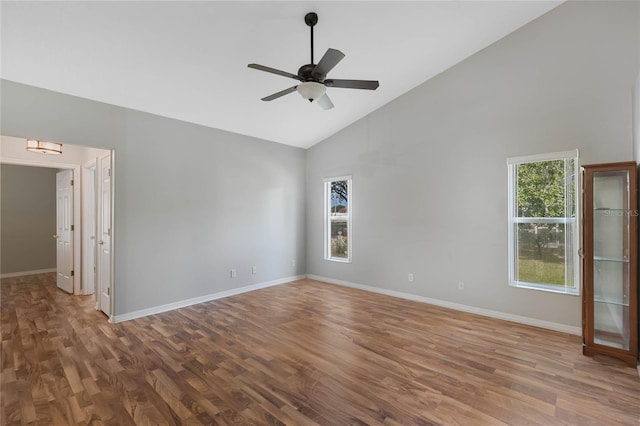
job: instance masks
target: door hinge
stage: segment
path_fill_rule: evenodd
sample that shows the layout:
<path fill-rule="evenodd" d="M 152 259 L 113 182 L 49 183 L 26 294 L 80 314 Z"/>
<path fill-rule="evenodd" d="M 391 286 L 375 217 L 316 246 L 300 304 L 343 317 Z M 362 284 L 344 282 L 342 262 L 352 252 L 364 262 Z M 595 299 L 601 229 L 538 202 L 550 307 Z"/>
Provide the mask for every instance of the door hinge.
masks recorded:
<path fill-rule="evenodd" d="M 70 276 L 74 276 L 74 270 L 71 270 Z"/>
<path fill-rule="evenodd" d="M 107 295 L 110 295 L 110 288 L 107 288 Z"/>
<path fill-rule="evenodd" d="M 73 186 L 74 186 L 74 182 L 73 178 L 70 182 L 70 185 Z"/>
<path fill-rule="evenodd" d="M 111 236 L 111 228 L 109 227 L 107 231 L 107 235 L 110 236 Z"/>
<path fill-rule="evenodd" d="M 111 169 L 110 168 L 106 170 L 108 170 L 108 176 L 111 177 Z"/>
<path fill-rule="evenodd" d="M 71 231 L 74 231 L 74 225 L 71 225 Z"/>

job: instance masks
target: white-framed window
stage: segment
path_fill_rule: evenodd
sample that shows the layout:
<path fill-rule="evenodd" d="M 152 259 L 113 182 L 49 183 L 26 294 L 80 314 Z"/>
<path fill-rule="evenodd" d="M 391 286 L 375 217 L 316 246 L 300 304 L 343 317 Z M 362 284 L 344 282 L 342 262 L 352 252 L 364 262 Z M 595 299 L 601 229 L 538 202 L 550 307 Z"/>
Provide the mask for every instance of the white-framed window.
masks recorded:
<path fill-rule="evenodd" d="M 324 180 L 324 208 L 325 214 L 324 245 L 325 259 L 328 260 L 342 262 L 351 262 L 352 256 L 352 183 L 351 176 L 341 176 L 343 177 L 328 178 Z"/>
<path fill-rule="evenodd" d="M 512 158 L 507 159 L 508 169 L 508 210 L 509 282 L 510 286 L 529 288 L 561 293 L 578 295 L 580 291 L 580 263 L 578 254 L 579 244 L 579 177 L 578 150 Z"/>

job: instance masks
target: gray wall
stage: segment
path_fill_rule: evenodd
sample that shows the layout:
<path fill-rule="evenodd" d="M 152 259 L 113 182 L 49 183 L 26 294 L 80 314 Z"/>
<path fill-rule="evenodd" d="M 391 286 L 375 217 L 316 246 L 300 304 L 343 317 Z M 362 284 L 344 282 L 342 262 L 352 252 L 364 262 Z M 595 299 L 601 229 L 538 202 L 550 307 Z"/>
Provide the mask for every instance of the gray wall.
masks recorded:
<path fill-rule="evenodd" d="M 636 162 L 640 164 L 640 52 L 638 55 L 638 65 L 639 71 L 636 80 L 634 89 L 633 110 L 634 134 L 634 158 Z M 640 28 L 640 8 L 638 8 L 637 19 L 637 24 Z M 638 33 L 638 50 L 640 50 L 640 30 Z"/>
<path fill-rule="evenodd" d="M 56 169 L 2 164 L 0 170 L 0 273 L 3 274 L 56 268 L 56 248 L 55 241 L 52 237 L 56 232 Z"/>
<path fill-rule="evenodd" d="M 631 96 L 638 69 L 638 2 L 567 2 L 536 20 L 373 113 L 307 151 L 307 273 L 575 327 L 580 327 L 581 305 L 579 297 L 509 287 L 507 261 L 507 157 L 579 149 L 581 164 L 633 160 Z M 353 264 L 323 261 L 323 177 L 353 175 Z M 406 274 L 415 273 L 415 281 L 409 284 Z M 465 282 L 465 290 L 458 290 L 458 281 Z"/>
<path fill-rule="evenodd" d="M 258 283 L 290 277 L 305 272 L 305 150 L 230 133 L 2 80 L 2 134 L 59 141 L 65 143 L 115 149 L 114 181 L 115 185 L 115 283 L 116 315 Z M 231 268 L 237 269 L 237 277 L 232 279 L 229 273 Z M 251 275 L 252 265 L 257 266 L 257 274 Z M 290 265 L 296 258 L 296 268 Z"/>

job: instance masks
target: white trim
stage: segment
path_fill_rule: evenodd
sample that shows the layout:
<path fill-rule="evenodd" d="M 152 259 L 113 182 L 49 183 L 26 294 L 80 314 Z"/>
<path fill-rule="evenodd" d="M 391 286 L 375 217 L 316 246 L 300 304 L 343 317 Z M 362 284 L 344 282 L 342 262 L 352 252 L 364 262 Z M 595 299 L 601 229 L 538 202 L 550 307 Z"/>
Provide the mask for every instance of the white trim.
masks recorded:
<path fill-rule="evenodd" d="M 507 165 L 520 164 L 534 162 L 548 161 L 564 159 L 577 158 L 579 157 L 578 149 L 560 152 L 538 154 L 522 156 L 512 157 L 507 158 Z"/>
<path fill-rule="evenodd" d="M 577 223 L 577 219 L 569 217 L 513 217 L 512 219 L 513 223 L 531 223 L 554 224 L 573 224 Z"/>
<path fill-rule="evenodd" d="M 33 275 L 56 272 L 56 268 L 52 268 L 48 269 L 34 270 L 28 271 L 14 272 L 10 273 L 0 274 L 0 279 L 10 278 L 24 276 Z"/>
<path fill-rule="evenodd" d="M 511 314 L 456 303 L 390 290 L 330 278 L 309 274 L 308 273 L 307 278 L 315 280 L 376 293 L 399 298 L 433 305 L 460 311 L 513 322 L 546 329 L 577 335 L 582 335 L 582 329 L 578 327 Z"/>
<path fill-rule="evenodd" d="M 73 169 L 81 167 L 79 164 L 64 163 L 60 163 L 51 161 L 31 160 L 2 156 L 4 157 L 0 157 L 0 163 L 5 164 L 9 164 L 40 167 L 46 168 L 65 169 Z"/>
<path fill-rule="evenodd" d="M 115 245 L 116 237 L 115 214 L 115 184 L 116 180 L 115 153 L 115 149 L 109 149 L 110 161 L 110 168 L 111 172 L 110 183 L 110 222 L 111 232 L 109 241 L 110 243 L 110 280 L 109 284 L 110 306 L 110 313 L 109 322 L 113 323 L 116 322 L 115 316 L 116 308 L 115 269 Z M 96 163 L 96 167 L 98 167 L 98 163 Z"/>
<path fill-rule="evenodd" d="M 236 295 L 286 283 L 306 278 L 305 275 L 298 275 L 251 285 L 219 292 L 167 304 L 157 306 L 123 314 L 111 316 L 110 322 L 117 323 L 160 313 L 214 300 Z"/>
<path fill-rule="evenodd" d="M 95 293 L 95 260 L 96 234 L 95 230 L 96 222 L 96 178 L 95 180 L 97 165 L 96 158 L 84 163 L 81 170 L 82 196 L 81 202 L 82 222 L 82 248 L 83 252 L 82 261 L 83 268 L 82 269 L 82 294 L 89 295 Z M 90 289 L 89 283 L 92 284 Z M 92 228 L 89 226 L 93 224 Z"/>
<path fill-rule="evenodd" d="M 552 293 L 562 294 L 570 296 L 580 296 L 580 290 L 579 286 L 573 287 L 563 286 L 550 284 L 538 283 L 531 283 L 529 282 L 515 280 L 511 282 L 510 286 L 516 288 L 521 288 L 533 290 L 539 290 Z"/>
<path fill-rule="evenodd" d="M 336 181 L 348 180 L 352 180 L 352 176 L 350 175 L 344 175 L 346 176 L 329 177 L 325 177 L 323 180 L 324 183 Z"/>
<path fill-rule="evenodd" d="M 508 196 L 507 216 L 508 236 L 507 256 L 508 262 L 507 275 L 507 282 L 511 284 L 512 277 L 516 276 L 515 262 L 516 262 L 513 248 L 515 243 L 515 236 L 513 220 L 517 207 L 517 197 L 514 197 L 517 183 L 516 171 L 512 164 L 509 164 L 509 159 L 507 159 L 507 174 Z"/>

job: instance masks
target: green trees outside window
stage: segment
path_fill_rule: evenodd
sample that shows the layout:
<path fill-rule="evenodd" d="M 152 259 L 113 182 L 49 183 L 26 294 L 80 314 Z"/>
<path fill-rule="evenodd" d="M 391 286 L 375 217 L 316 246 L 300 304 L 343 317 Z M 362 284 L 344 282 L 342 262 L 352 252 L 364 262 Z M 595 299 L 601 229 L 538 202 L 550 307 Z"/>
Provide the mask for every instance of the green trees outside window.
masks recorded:
<path fill-rule="evenodd" d="M 510 252 L 510 276 L 511 284 L 517 286 L 538 286 L 543 289 L 557 289 L 561 291 L 572 293 L 576 292 L 577 230 L 576 207 L 577 157 L 524 162 L 510 164 Z"/>

